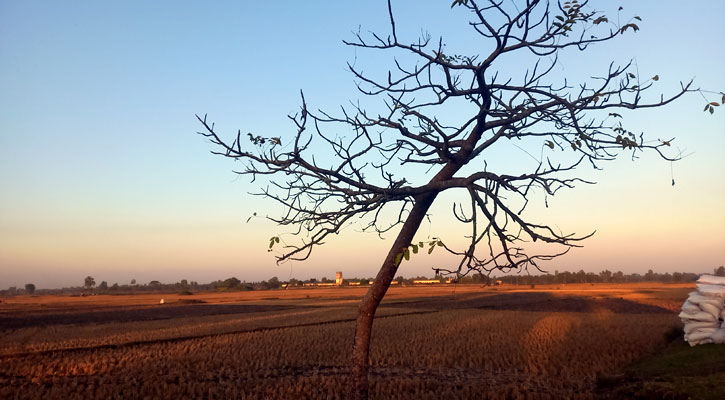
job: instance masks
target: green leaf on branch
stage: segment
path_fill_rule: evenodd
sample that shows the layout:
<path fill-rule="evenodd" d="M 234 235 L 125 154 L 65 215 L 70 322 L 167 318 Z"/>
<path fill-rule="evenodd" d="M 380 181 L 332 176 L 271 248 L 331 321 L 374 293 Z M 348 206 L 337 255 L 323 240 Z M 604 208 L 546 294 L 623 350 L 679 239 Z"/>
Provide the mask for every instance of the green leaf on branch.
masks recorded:
<path fill-rule="evenodd" d="M 553 142 L 548 140 L 545 143 L 545 145 L 549 147 L 550 149 L 554 149 L 554 147 L 555 147 Z"/>
<path fill-rule="evenodd" d="M 624 33 L 628 28 L 632 28 L 635 32 L 639 30 L 640 29 L 636 24 L 632 23 L 624 25 L 620 29 L 620 33 Z"/>
<path fill-rule="evenodd" d="M 657 75 L 655 75 L 652 79 L 652 80 L 657 81 L 659 80 L 659 76 Z"/>
<path fill-rule="evenodd" d="M 403 256 L 407 262 L 408 261 L 410 260 L 410 251 L 407 247 L 403 252 Z"/>
<path fill-rule="evenodd" d="M 399 266 L 402 261 L 403 253 L 401 252 L 402 253 L 398 253 L 396 256 L 394 263 L 395 266 Z"/>

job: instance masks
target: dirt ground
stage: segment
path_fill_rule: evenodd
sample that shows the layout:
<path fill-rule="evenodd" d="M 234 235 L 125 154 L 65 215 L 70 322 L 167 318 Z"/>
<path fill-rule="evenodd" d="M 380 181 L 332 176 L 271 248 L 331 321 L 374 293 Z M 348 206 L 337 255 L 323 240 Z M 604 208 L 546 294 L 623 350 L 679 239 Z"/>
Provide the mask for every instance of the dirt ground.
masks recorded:
<path fill-rule="evenodd" d="M 344 398 L 348 364 L 347 357 L 358 304 L 367 287 L 347 288 L 310 288 L 232 293 L 162 294 L 75 297 L 67 296 L 22 296 L 0 299 L 0 398 L 34 398 L 60 396 L 64 398 L 109 398 L 121 393 L 130 398 L 198 398 Z M 371 356 L 371 379 L 373 398 L 482 398 L 526 398 L 594 398 L 598 373 L 616 374 L 619 370 L 664 344 L 664 333 L 676 324 L 678 311 L 694 284 L 580 284 L 521 286 L 438 285 L 391 288 L 376 316 L 376 331 Z M 158 378 L 165 382 L 163 389 L 155 385 Z"/>
<path fill-rule="evenodd" d="M 232 314 L 240 314 L 336 305 L 355 306 L 368 288 L 362 287 L 344 288 L 299 288 L 264 291 L 217 293 L 199 293 L 191 295 L 167 294 L 107 295 L 78 297 L 70 296 L 22 296 L 3 298 L 0 304 L 0 331 L 31 327 L 74 324 L 96 324 L 116 322 L 147 321 Z M 480 309 L 555 312 L 665 313 L 677 311 L 688 294 L 694 288 L 694 284 L 637 283 L 633 284 L 573 284 L 526 286 L 504 285 L 497 286 L 453 285 L 391 287 L 382 306 L 416 310 Z"/>

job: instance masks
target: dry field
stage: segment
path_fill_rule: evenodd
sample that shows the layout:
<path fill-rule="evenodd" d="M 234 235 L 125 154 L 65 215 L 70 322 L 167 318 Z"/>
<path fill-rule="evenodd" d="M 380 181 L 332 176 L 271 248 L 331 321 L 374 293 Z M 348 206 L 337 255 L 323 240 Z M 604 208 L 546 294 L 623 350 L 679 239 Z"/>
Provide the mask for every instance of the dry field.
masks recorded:
<path fill-rule="evenodd" d="M 218 294 L 67 297 L 22 297 L 2 299 L 0 306 L 0 399 L 27 398 L 176 398 L 344 398 L 348 387 L 347 368 L 357 302 L 365 288 L 323 288 L 231 293 Z M 615 373 L 665 344 L 665 333 L 680 322 L 676 313 L 693 285 L 647 284 L 552 285 L 533 288 L 461 286 L 393 287 L 380 309 L 376 322 L 371 355 L 373 398 L 530 398 L 534 399 L 595 398 L 598 392 L 597 377 Z"/>

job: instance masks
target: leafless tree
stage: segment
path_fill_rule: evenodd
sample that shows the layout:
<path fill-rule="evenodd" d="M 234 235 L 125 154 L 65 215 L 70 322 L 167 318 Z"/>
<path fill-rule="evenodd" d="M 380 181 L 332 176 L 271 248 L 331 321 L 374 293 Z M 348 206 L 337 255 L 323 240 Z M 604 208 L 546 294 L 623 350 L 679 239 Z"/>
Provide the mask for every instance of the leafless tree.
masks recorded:
<path fill-rule="evenodd" d="M 677 160 L 681 155 L 670 147 L 673 139 L 653 139 L 627 130 L 618 111 L 661 107 L 690 92 L 704 92 L 687 83 L 668 95 L 647 96 L 659 79 L 658 75 L 639 76 L 632 63 L 604 66 L 599 76 L 574 84 L 555 75 L 559 57 L 585 50 L 637 29 L 640 18 L 635 16 L 623 23 L 621 14 L 611 19 L 589 7 L 588 1 L 540 1 L 456 0 L 453 4 L 469 11 L 472 40 L 479 40 L 491 50 L 483 54 L 470 55 L 448 54 L 442 39 L 434 40 L 428 33 L 411 42 L 400 39 L 392 7 L 388 0 L 390 32 L 386 35 L 357 33 L 347 44 L 359 49 L 392 53 L 396 58 L 387 74 L 381 76 L 365 73 L 353 63 L 348 65 L 360 92 L 379 101 L 385 112 L 371 112 L 356 101 L 334 113 L 310 109 L 302 93 L 300 112 L 289 117 L 296 128 L 294 134 L 266 137 L 238 132 L 230 141 L 221 137 L 206 116 L 197 116 L 204 128 L 202 133 L 217 147 L 213 153 L 245 162 L 240 174 L 268 177 L 269 184 L 259 193 L 281 204 L 286 211 L 272 220 L 280 225 L 292 227 L 300 243 L 285 243 L 277 261 L 308 259 L 313 248 L 348 225 L 363 222 L 364 231 L 397 234 L 372 285 L 360 304 L 352 353 L 354 397 L 367 399 L 370 338 L 374 316 L 401 262 L 423 248 L 430 252 L 439 246 L 461 257 L 456 266 L 436 272 L 457 276 L 501 270 L 540 268 L 538 263 L 563 254 L 591 235 L 566 234 L 523 213 L 534 193 L 552 196 L 560 189 L 588 182 L 575 175 L 578 167 L 588 164 L 595 167 L 624 153 L 634 157 L 641 151 L 654 151 L 667 160 Z M 439 193 L 452 190 L 461 191 L 461 202 L 453 204 L 453 216 L 469 226 L 466 245 L 459 249 L 436 238 L 414 242 L 415 235 Z M 517 175 L 487 169 L 486 154 L 517 143 L 531 143 L 543 149 L 537 167 Z M 520 77 L 508 72 L 500 60 L 509 53 L 522 53 L 532 61 Z M 553 251 L 543 254 L 527 250 L 525 242 L 546 242 Z M 453 108 L 471 111 L 464 120 L 448 122 L 447 112 Z M 270 238 L 270 249 L 279 242 L 279 237 Z"/>

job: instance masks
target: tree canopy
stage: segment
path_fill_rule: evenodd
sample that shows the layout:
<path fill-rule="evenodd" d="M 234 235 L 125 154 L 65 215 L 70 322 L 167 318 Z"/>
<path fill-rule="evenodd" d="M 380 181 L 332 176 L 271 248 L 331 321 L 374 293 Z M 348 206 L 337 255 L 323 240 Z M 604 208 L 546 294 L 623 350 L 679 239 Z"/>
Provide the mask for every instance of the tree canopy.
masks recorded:
<path fill-rule="evenodd" d="M 540 216 L 528 219 L 524 213 L 534 192 L 553 197 L 559 190 L 590 182 L 576 175 L 576 169 L 586 163 L 598 169 L 606 161 L 651 149 L 667 160 L 676 160 L 682 155 L 671 147 L 674 138 L 652 138 L 628 129 L 620 111 L 664 106 L 689 92 L 702 92 L 687 81 L 674 94 L 655 94 L 658 74 L 640 74 L 633 62 L 598 66 L 598 75 L 574 84 L 553 74 L 561 51 L 571 49 L 586 50 L 592 46 L 639 30 L 640 16 L 611 18 L 589 7 L 588 1 L 501 3 L 456 0 L 452 5 L 468 9 L 473 33 L 490 46 L 490 53 L 464 55 L 448 53 L 442 37 L 436 40 L 427 34 L 414 40 L 399 39 L 390 3 L 390 32 L 387 36 L 357 33 L 344 43 L 363 50 L 391 52 L 396 61 L 386 76 L 370 76 L 350 62 L 348 66 L 361 94 L 380 100 L 387 112 L 374 115 L 355 102 L 335 112 L 311 109 L 301 92 L 301 111 L 289 117 L 296 131 L 271 137 L 239 132 L 230 142 L 218 134 L 206 116 L 199 117 L 206 131 L 201 132 L 220 148 L 216 153 L 246 162 L 241 174 L 273 176 L 260 194 L 282 204 L 286 211 L 269 219 L 298 233 L 298 243 L 285 242 L 277 261 L 308 259 L 315 245 L 321 244 L 349 224 L 364 221 L 363 230 L 384 234 L 403 224 L 418 195 L 456 190 L 462 193 L 452 207 L 454 218 L 470 225 L 468 246 L 450 249 L 442 240 L 420 241 L 400 250 L 399 262 L 422 247 L 440 246 L 461 257 L 460 265 L 442 272 L 464 275 L 471 271 L 537 267 L 537 262 L 561 255 L 591 235 L 564 233 Z M 534 141 L 543 148 L 536 167 L 517 175 L 488 169 L 487 157 L 502 147 Z M 496 64 L 509 53 L 526 53 L 532 62 L 521 76 L 513 76 Z M 529 241 L 559 244 L 555 252 L 529 254 L 524 245 Z M 449 121 L 445 114 L 452 106 L 472 110 L 465 120 Z M 279 247 L 279 237 L 271 237 L 269 248 Z M 706 110 L 712 112 L 718 101 L 707 102 Z"/>

